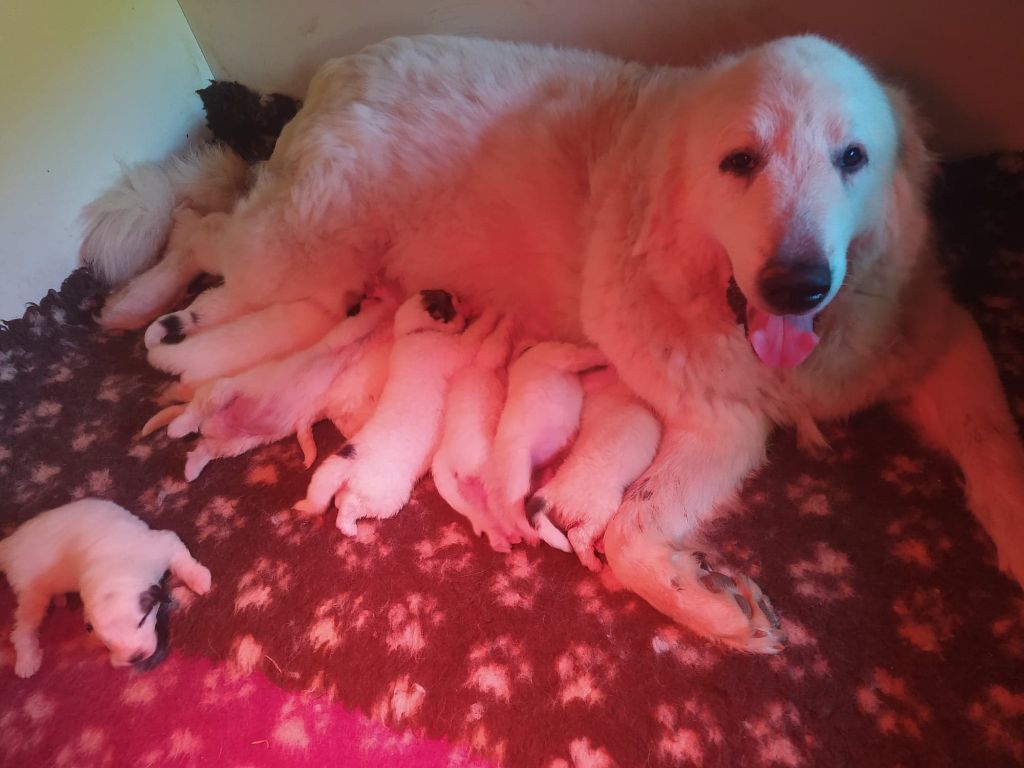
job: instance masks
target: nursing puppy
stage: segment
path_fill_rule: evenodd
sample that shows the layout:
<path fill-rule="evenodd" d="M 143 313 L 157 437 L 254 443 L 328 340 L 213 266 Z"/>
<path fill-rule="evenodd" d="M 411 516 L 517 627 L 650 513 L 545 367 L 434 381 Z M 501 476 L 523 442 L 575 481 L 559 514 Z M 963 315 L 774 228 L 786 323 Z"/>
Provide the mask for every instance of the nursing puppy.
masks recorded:
<path fill-rule="evenodd" d="M 438 492 L 451 507 L 469 520 L 476 535 L 485 534 L 492 548 L 500 552 L 509 552 L 512 545 L 535 535 L 524 518 L 510 522 L 494 512 L 488 498 L 487 483 L 494 439 L 506 395 L 507 374 L 506 367 L 512 344 L 512 321 L 506 316 L 481 345 L 472 363 L 457 373 L 452 379 L 445 408 L 442 437 L 431 466 L 431 473 Z"/>
<path fill-rule="evenodd" d="M 168 436 L 178 438 L 198 431 L 203 436 L 186 459 L 185 478 L 192 482 L 214 458 L 236 456 L 259 446 L 296 433 L 307 467 L 311 466 L 317 452 L 310 428 L 323 417 L 331 418 L 341 430 L 356 430 L 369 416 L 385 380 L 396 301 L 389 292 L 365 298 L 354 315 L 346 318 L 311 347 L 279 360 L 259 365 L 233 377 L 212 381 L 198 389 L 189 404 L 169 406 L 150 419 L 141 431 L 144 436 L 167 423 Z"/>
<path fill-rule="evenodd" d="M 583 378 L 584 395 L 579 432 L 566 457 L 556 470 L 554 476 L 533 495 L 526 507 L 527 514 L 547 543 L 565 551 L 574 551 L 583 565 L 593 571 L 601 570 L 601 564 L 595 554 L 595 547 L 604 534 L 606 526 L 621 504 L 625 490 L 647 469 L 656 454 L 661 434 L 661 426 L 654 414 L 627 389 L 611 368 L 586 374 Z"/>
<path fill-rule="evenodd" d="M 21 525 L 13 534 L 0 542 L 0 565 L 17 599 L 14 628 L 10 636 L 16 652 L 15 674 L 28 678 L 38 670 L 42 657 L 37 634 L 52 597 L 78 591 L 82 600 L 86 625 L 109 649 L 112 666 L 144 665 L 147 661 L 166 652 L 167 628 L 158 626 L 158 616 L 170 599 L 162 580 L 167 570 L 201 596 L 211 588 L 211 573 L 192 557 L 177 535 L 171 531 L 150 529 L 143 521 L 112 502 L 86 498 L 42 513 Z"/>
<path fill-rule="evenodd" d="M 394 338 L 387 379 L 375 411 L 366 425 L 345 444 L 338 454 L 327 459 L 313 474 L 305 499 L 295 506 L 302 512 L 323 513 L 333 498 L 338 509 L 337 526 L 345 535 L 355 535 L 357 520 L 365 518 L 385 519 L 397 514 L 409 499 L 415 483 L 426 473 L 439 441 L 446 394 L 452 376 L 471 361 L 482 339 L 493 331 L 498 315 L 486 312 L 466 330 L 467 319 L 455 297 L 443 290 L 424 290 L 405 302 L 399 309 L 394 320 Z"/>
<path fill-rule="evenodd" d="M 606 358 L 596 349 L 563 342 L 542 342 L 529 347 L 509 366 L 507 397 L 497 426 L 488 476 L 488 497 L 499 520 L 507 527 L 518 526 L 526 517 L 524 502 L 530 492 L 534 470 L 543 467 L 564 451 L 578 430 L 583 400 L 581 372 L 608 364 Z M 551 527 L 547 518 L 538 517 L 539 536 L 555 546 L 565 537 Z M 529 534 L 528 540 L 535 542 L 538 534 Z"/>
<path fill-rule="evenodd" d="M 944 288 L 930 238 L 925 202 L 931 163 L 906 99 L 841 48 L 814 36 L 779 39 L 698 68 L 646 67 L 593 53 L 492 41 L 434 37 L 392 39 L 324 65 L 251 189 L 228 214 L 206 215 L 191 248 L 161 261 L 105 306 L 102 324 L 142 326 L 163 311 L 164 299 L 202 271 L 224 276 L 218 297 L 222 318 L 285 302 L 314 301 L 334 316 L 344 311 L 340 298 L 382 271 L 409 289 L 440 284 L 475 303 L 512 315 L 527 337 L 596 344 L 632 391 L 651 406 L 665 428 L 657 456 L 610 523 L 604 541 L 609 563 L 626 586 L 692 630 L 746 651 L 779 652 L 785 637 L 745 578 L 713 570 L 703 531 L 735 498 L 745 478 L 763 464 L 768 437 L 776 426 L 839 419 L 876 402 L 893 403 L 926 439 L 953 455 L 965 472 L 967 501 L 994 542 L 1001 568 L 1020 583 L 1024 576 L 1024 449 L 980 331 Z M 93 261 L 144 264 L 155 254 L 114 236 L 93 252 Z M 147 227 L 142 195 L 125 194 L 123 209 L 105 211 L 102 220 L 136 218 L 139 229 Z M 743 304 L 738 315 L 726 297 L 733 281 Z M 220 322 L 215 312 L 188 330 Z"/>

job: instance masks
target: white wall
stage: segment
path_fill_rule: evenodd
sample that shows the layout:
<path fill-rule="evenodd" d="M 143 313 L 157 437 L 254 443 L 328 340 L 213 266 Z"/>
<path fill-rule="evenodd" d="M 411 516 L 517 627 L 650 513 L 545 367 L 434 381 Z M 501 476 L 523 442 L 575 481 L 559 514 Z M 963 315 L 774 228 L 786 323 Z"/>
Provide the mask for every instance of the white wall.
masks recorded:
<path fill-rule="evenodd" d="M 937 148 L 953 153 L 1024 147 L 1024 2 L 1013 0 L 871 0 L 836 2 L 830 0 L 345 0 L 179 0 L 215 74 L 259 88 L 301 95 L 318 63 L 391 35 L 436 32 L 562 43 L 593 48 L 646 61 L 688 63 L 724 48 L 733 48 L 786 34 L 813 31 L 829 36 L 868 57 L 883 72 L 909 84 L 935 126 Z"/>
<path fill-rule="evenodd" d="M 117 160 L 132 161 L 162 158 L 179 147 L 202 122 L 201 104 L 192 91 L 206 84 L 210 72 L 176 0 L 0 0 L 0 320 L 21 317 L 26 302 L 40 299 L 75 267 L 80 236 L 76 222 L 80 208 L 117 176 Z"/>

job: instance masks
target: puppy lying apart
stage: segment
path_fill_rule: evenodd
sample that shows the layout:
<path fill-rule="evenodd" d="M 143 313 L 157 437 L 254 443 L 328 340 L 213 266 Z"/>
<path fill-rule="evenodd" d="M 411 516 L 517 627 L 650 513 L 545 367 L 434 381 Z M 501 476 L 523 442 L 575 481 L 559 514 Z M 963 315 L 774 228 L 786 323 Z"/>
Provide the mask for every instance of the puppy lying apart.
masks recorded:
<path fill-rule="evenodd" d="M 327 459 L 313 475 L 305 499 L 295 506 L 304 512 L 324 513 L 333 497 L 338 508 L 337 527 L 348 536 L 356 534 L 356 521 L 363 518 L 385 519 L 396 514 L 408 501 L 416 481 L 426 473 L 441 436 L 441 421 L 450 380 L 455 373 L 470 363 L 482 339 L 494 330 L 498 315 L 486 312 L 463 333 L 468 321 L 452 295 L 442 290 L 423 290 L 402 304 L 395 316 L 394 339 L 388 375 L 379 403 L 369 421 L 336 455 Z"/>
<path fill-rule="evenodd" d="M 568 446 L 578 430 L 583 400 L 583 390 L 579 373 L 606 365 L 606 359 L 597 349 L 563 342 L 545 341 L 528 348 L 509 366 L 507 399 L 501 413 L 494 441 L 487 493 L 498 519 L 507 527 L 515 527 L 526 518 L 524 503 L 530 492 L 534 470 L 548 464 Z M 540 538 L 561 548 L 565 538 L 546 518 L 538 518 Z M 536 542 L 538 533 L 532 532 L 525 537 L 531 544 Z"/>
<path fill-rule="evenodd" d="M 432 462 L 431 473 L 438 492 L 453 509 L 468 519 L 476 535 L 486 534 L 491 547 L 498 552 L 509 552 L 512 545 L 535 535 L 524 517 L 509 524 L 494 512 L 488 500 L 486 484 L 492 453 L 492 448 L 506 394 L 506 367 L 512 344 L 512 325 L 510 317 L 505 317 L 491 335 L 483 341 L 472 363 L 457 373 L 452 380 L 446 403 L 441 442 Z"/>
<path fill-rule="evenodd" d="M 110 651 L 110 662 L 115 668 L 134 664 L 145 667 L 148 660 L 159 661 L 167 651 L 166 609 L 170 598 L 161 582 L 167 570 L 198 594 L 205 594 L 211 588 L 211 572 L 194 559 L 174 531 L 150 529 L 143 521 L 113 502 L 86 498 L 42 513 L 21 525 L 13 534 L 0 542 L 0 565 L 17 599 L 14 627 L 11 638 L 16 653 L 15 674 L 26 678 L 38 671 L 42 656 L 36 635 L 52 597 L 78 591 L 82 600 L 87 629 L 94 632 Z"/>
<path fill-rule="evenodd" d="M 223 457 L 236 456 L 258 446 L 279 440 L 295 432 L 302 448 L 305 466 L 310 467 L 317 453 L 311 431 L 312 425 L 322 418 L 329 417 L 344 434 L 350 434 L 367 421 L 386 377 L 393 318 L 397 302 L 391 295 L 383 292 L 362 300 L 358 313 L 344 319 L 313 346 L 279 360 L 265 363 L 236 376 L 215 380 L 199 388 L 189 404 L 169 406 L 150 419 L 141 431 L 144 436 L 167 423 L 169 437 L 178 438 L 197 431 L 204 436 L 186 458 L 185 477 L 190 481 L 196 478 L 210 460 Z"/>
<path fill-rule="evenodd" d="M 533 495 L 526 507 L 527 514 L 549 544 L 565 551 L 574 550 L 583 565 L 593 571 L 599 571 L 602 565 L 595 555 L 595 547 L 622 501 L 624 492 L 651 464 L 657 451 L 661 434 L 660 422 L 649 409 L 634 396 L 611 368 L 585 374 L 583 378 L 584 395 L 579 432 L 565 459 L 550 480 Z M 566 537 L 557 537 L 563 530 Z"/>

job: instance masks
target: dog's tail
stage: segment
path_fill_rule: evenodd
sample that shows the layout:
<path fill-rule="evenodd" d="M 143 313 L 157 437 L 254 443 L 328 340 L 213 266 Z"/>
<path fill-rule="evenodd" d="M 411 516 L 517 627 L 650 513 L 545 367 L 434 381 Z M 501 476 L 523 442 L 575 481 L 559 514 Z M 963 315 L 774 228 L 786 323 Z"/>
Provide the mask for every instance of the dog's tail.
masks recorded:
<path fill-rule="evenodd" d="M 79 259 L 110 285 L 120 285 L 156 261 L 167 240 L 172 224 L 172 215 L 177 205 L 186 204 L 203 213 L 230 211 L 251 183 L 251 168 L 225 145 L 209 144 L 194 149 L 185 156 L 172 159 L 163 165 L 144 163 L 122 167 L 123 173 L 120 180 L 83 209 L 81 216 L 84 233 Z"/>

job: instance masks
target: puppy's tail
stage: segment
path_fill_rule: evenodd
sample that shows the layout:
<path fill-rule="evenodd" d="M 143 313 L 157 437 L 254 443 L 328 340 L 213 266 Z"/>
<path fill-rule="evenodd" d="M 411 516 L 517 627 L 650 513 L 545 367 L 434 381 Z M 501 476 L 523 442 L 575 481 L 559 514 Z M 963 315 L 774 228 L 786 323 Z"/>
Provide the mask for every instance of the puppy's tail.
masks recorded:
<path fill-rule="evenodd" d="M 228 212 L 251 184 L 251 170 L 242 159 L 224 145 L 209 144 L 194 149 L 188 154 L 163 164 L 145 163 L 122 167 L 122 178 L 82 210 L 81 217 L 84 233 L 79 259 L 110 285 L 120 285 L 156 261 L 167 240 L 173 222 L 172 213 L 178 205 L 185 204 L 203 213 Z"/>

